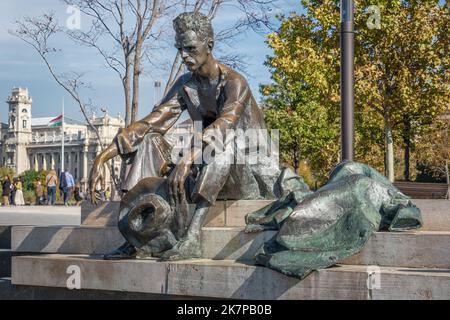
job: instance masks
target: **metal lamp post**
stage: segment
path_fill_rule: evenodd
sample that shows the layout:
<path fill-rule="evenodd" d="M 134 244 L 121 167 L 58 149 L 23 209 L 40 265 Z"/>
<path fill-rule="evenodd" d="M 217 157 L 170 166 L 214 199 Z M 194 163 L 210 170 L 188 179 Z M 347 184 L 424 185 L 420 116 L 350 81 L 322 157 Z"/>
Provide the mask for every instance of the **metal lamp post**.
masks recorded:
<path fill-rule="evenodd" d="M 352 161 L 354 156 L 354 4 L 353 0 L 341 0 L 341 39 L 340 43 L 341 51 L 341 131 L 341 159 Z"/>

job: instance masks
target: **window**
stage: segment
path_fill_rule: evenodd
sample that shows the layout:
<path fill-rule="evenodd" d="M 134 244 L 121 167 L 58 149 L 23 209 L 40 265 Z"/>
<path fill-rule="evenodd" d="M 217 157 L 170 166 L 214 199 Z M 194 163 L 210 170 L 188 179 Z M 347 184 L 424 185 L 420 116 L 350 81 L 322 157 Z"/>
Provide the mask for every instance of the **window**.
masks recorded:
<path fill-rule="evenodd" d="M 24 129 L 27 128 L 27 120 L 23 120 L 23 127 Z"/>
<path fill-rule="evenodd" d="M 22 113 L 27 113 L 28 112 L 27 109 L 22 109 Z"/>

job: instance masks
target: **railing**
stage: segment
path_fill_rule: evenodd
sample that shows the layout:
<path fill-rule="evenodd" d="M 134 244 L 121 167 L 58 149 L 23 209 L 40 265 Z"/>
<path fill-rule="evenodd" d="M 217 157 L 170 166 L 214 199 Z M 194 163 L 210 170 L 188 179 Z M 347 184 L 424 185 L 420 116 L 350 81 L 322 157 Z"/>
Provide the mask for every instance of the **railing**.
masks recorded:
<path fill-rule="evenodd" d="M 32 142 L 30 143 L 37 144 L 42 144 L 60 142 L 62 141 L 61 136 L 62 135 L 52 136 L 47 136 L 49 135 L 41 137 L 33 136 L 32 138 Z M 64 142 L 79 142 L 87 140 L 85 135 L 71 134 L 67 134 L 66 133 Z"/>

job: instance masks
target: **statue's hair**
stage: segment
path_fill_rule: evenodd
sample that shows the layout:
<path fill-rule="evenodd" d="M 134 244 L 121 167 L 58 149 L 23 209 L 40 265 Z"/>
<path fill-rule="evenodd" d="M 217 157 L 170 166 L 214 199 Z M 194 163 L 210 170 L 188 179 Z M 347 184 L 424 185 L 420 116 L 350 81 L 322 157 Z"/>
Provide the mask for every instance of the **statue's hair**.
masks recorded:
<path fill-rule="evenodd" d="M 181 14 L 173 20 L 174 31 L 175 30 L 177 34 L 182 34 L 189 30 L 194 31 L 200 39 L 205 40 L 208 38 L 214 39 L 214 32 L 210 21 L 207 16 L 199 12 L 186 12 Z"/>

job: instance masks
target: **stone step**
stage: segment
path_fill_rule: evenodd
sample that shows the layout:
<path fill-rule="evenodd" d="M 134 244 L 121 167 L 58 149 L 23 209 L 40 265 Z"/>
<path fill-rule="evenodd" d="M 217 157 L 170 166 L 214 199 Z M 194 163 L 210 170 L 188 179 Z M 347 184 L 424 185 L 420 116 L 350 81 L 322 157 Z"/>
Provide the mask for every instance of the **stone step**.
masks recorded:
<path fill-rule="evenodd" d="M 270 200 L 229 200 L 227 201 L 217 201 L 211 209 L 205 222 L 205 226 L 210 227 L 222 227 L 227 226 L 231 227 L 238 226 L 243 226 L 245 222 L 244 218 L 246 214 L 257 210 L 273 202 Z M 96 206 L 84 201 L 81 207 L 81 224 L 84 226 L 116 226 L 118 220 L 119 202 L 106 202 Z"/>
<path fill-rule="evenodd" d="M 11 267 L 12 251 L 7 249 L 0 249 L 0 277 L 10 277 L 11 275 Z"/>
<path fill-rule="evenodd" d="M 228 260 L 193 260 L 178 262 L 157 262 L 153 260 L 145 260 L 105 261 L 92 256 L 74 255 L 43 255 L 39 256 L 13 257 L 12 284 L 20 285 L 65 288 L 69 280 L 74 279 L 79 275 L 81 289 L 136 292 L 203 297 L 242 299 L 379 299 L 450 299 L 450 270 L 438 269 L 420 269 L 385 267 L 375 269 L 362 266 L 340 265 L 315 272 L 302 281 L 295 278 L 285 276 L 270 269 L 253 265 L 247 262 L 239 262 Z M 367 286 L 370 272 L 372 281 L 373 286 Z"/>
<path fill-rule="evenodd" d="M 63 225 L 78 226 L 80 225 L 81 207 L 69 206 L 9 206 L 7 207 L 0 207 L 0 225 L 3 226 L 26 225 L 37 225 L 41 226 L 54 225 Z"/>
<path fill-rule="evenodd" d="M 9 226 L 0 226 L 0 249 L 10 249 L 11 247 L 11 227 Z"/>
<path fill-rule="evenodd" d="M 181 299 L 185 300 L 191 297 L 185 297 L 146 293 L 141 293 L 117 291 L 93 290 L 69 290 L 65 288 L 52 288 L 52 287 L 13 285 L 10 277 L 0 277 L 0 301 L 7 300 L 174 300 Z"/>
<path fill-rule="evenodd" d="M 211 208 L 205 223 L 205 227 L 240 227 L 245 226 L 245 218 L 246 214 L 257 210 L 273 202 L 269 200 L 229 200 L 227 201 L 217 201 L 215 205 Z M 450 231 L 450 200 L 432 200 L 414 199 L 413 202 L 421 209 L 423 218 L 424 225 L 421 230 L 426 231 Z M 82 205 L 81 212 L 81 217 L 82 225 L 87 226 L 117 226 L 117 215 L 119 206 L 119 202 L 105 203 L 99 206 L 94 206 L 86 202 Z"/>
<path fill-rule="evenodd" d="M 0 277 L 10 277 L 11 275 L 11 267 L 12 257 L 16 256 L 25 255 L 30 255 L 30 253 L 22 252 L 15 252 L 9 249 L 0 249 Z"/>
<path fill-rule="evenodd" d="M 409 231 L 407 232 L 379 232 L 374 234 L 360 253 L 341 262 L 343 264 L 418 267 L 450 268 L 450 231 Z M 117 228 L 110 227 L 34 227 L 18 226 L 13 228 L 12 235 L 12 250 L 20 252 L 55 253 L 68 254 L 101 254 L 106 253 L 120 246 L 124 241 Z M 203 228 L 202 252 L 206 259 L 251 260 L 263 243 L 275 235 L 274 231 L 251 234 L 244 233 L 242 228 L 238 227 L 230 228 Z"/>

